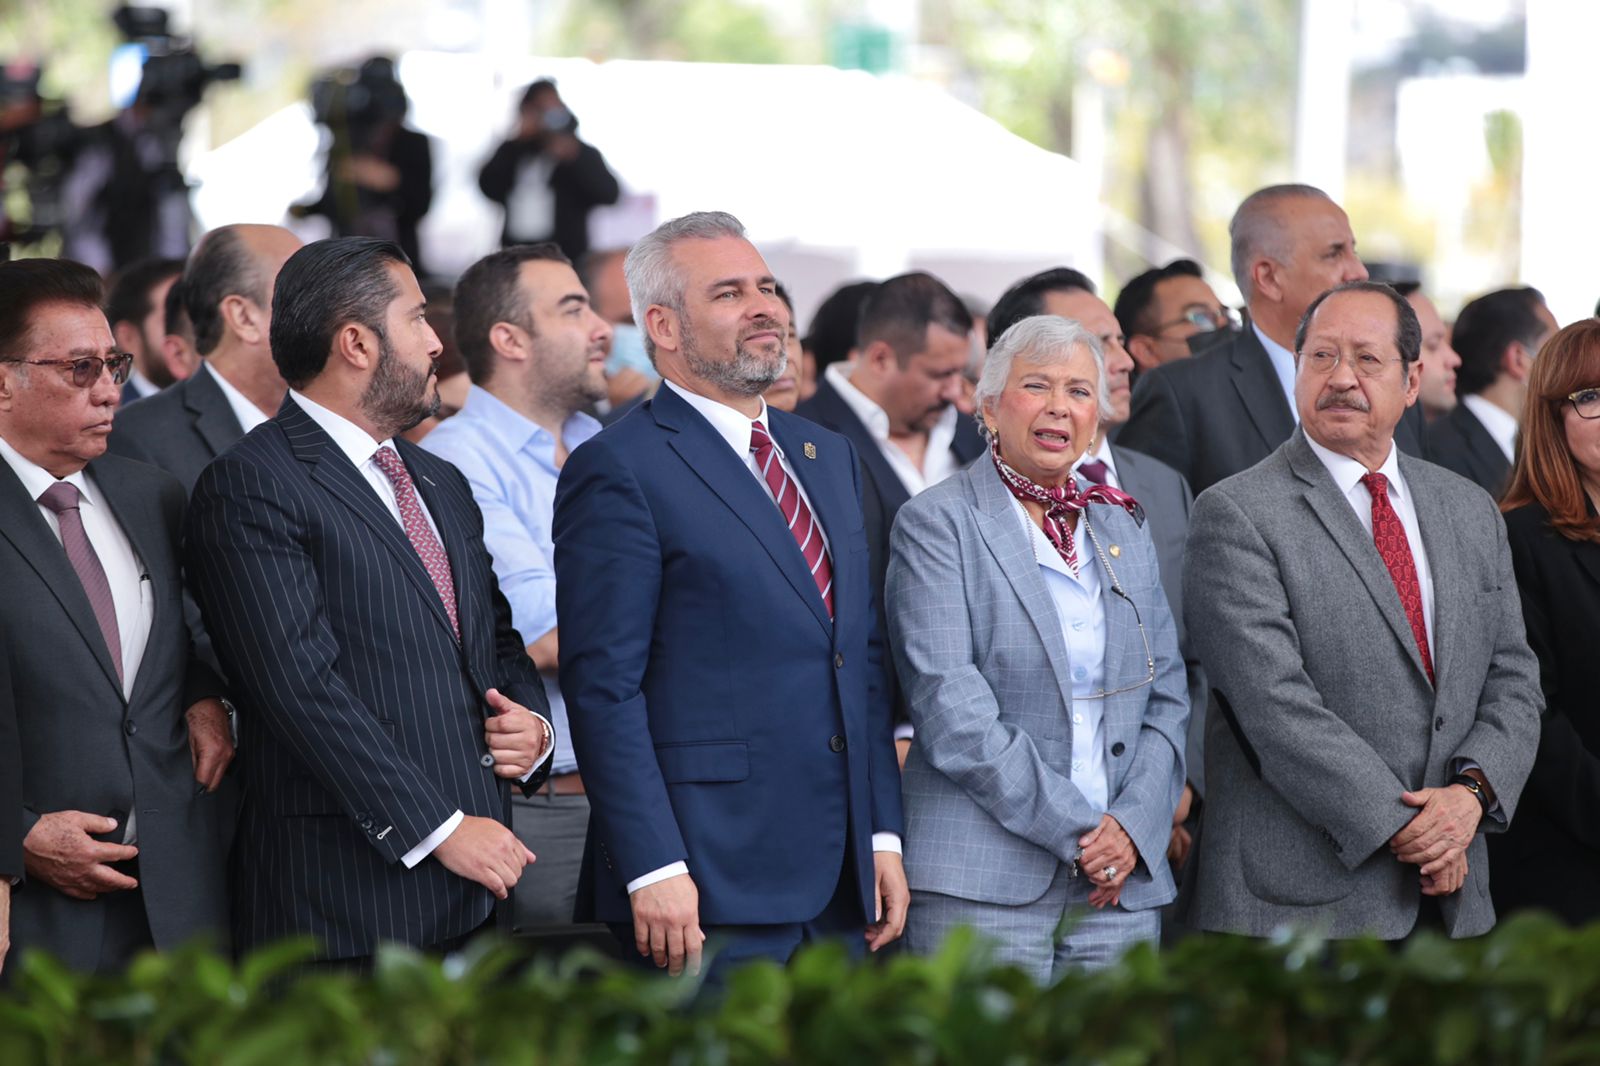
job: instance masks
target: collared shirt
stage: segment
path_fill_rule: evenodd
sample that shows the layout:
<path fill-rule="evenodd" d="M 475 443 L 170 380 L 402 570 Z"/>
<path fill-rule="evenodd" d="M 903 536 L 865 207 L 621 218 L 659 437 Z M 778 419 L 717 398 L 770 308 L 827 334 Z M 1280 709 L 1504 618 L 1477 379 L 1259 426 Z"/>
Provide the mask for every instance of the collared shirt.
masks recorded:
<path fill-rule="evenodd" d="M 1097 556 L 1090 545 L 1081 519 L 1075 535 L 1078 546 L 1079 568 L 1075 575 L 1020 501 L 1013 499 L 1015 512 L 1027 530 L 1040 573 L 1054 603 L 1068 653 L 1073 700 L 1070 710 L 1071 748 L 1070 779 L 1097 814 L 1105 812 L 1109 803 L 1109 783 L 1105 751 L 1104 700 L 1082 698 L 1104 689 L 1105 618 Z"/>
<path fill-rule="evenodd" d="M 558 627 L 552 527 L 554 498 L 560 469 L 556 462 L 556 440 L 550 433 L 486 390 L 474 384 L 460 413 L 438 425 L 425 439 L 422 446 L 454 464 L 466 478 L 484 519 L 484 542 L 491 555 L 500 588 L 511 606 L 513 625 L 529 644 Z M 579 769 L 569 731 L 564 699 L 556 679 L 545 674 L 543 681 L 557 738 L 552 773 L 569 773 Z M 598 420 L 577 411 L 562 426 L 561 441 L 569 452 L 594 436 L 601 428 Z"/>
<path fill-rule="evenodd" d="M 1294 394 L 1295 370 L 1294 354 L 1270 338 L 1252 320 L 1251 327 L 1267 354 L 1276 373 L 1287 402 L 1289 410 L 1296 424 L 1300 421 Z"/>
<path fill-rule="evenodd" d="M 682 388 L 670 380 L 663 379 L 663 387 L 669 388 L 702 415 L 742 460 L 770 499 L 772 493 L 755 462 L 750 446 L 752 421 L 759 422 L 770 431 L 764 399 L 759 415 L 754 419 L 733 408 Z M 689 873 L 686 862 L 678 861 L 629 881 L 626 887 L 629 895 L 643 888 L 672 877 Z M 826 532 L 790 462 L 774 437 L 774 443 L 780 463 L 813 514 L 817 529 L 823 534 L 825 548 L 828 544 Z M 878 832 L 872 836 L 872 850 L 902 853 L 902 844 L 898 833 Z"/>
<path fill-rule="evenodd" d="M 289 394 L 305 413 L 323 429 L 369 483 L 398 525 L 404 525 L 393 484 L 376 462 L 376 456 L 381 449 L 393 446 L 392 438 L 378 441 L 355 423 L 291 389 Z M 464 813 L 458 810 L 432 833 L 401 858 L 407 868 L 415 867 L 451 835 L 464 819 Z M 416 502 L 435 537 L 442 541 L 437 525 L 419 491 Z M 548 750 L 534 769 L 553 756 Z"/>
<path fill-rule="evenodd" d="M 1122 490 L 1122 485 L 1107 434 L 1103 432 L 1098 437 L 1096 449 L 1092 452 L 1086 452 L 1073 466 L 1074 475 L 1083 464 L 1098 460 L 1106 466 L 1107 475 L 1105 483 L 1111 488 Z M 1081 485 L 1085 479 L 1079 479 Z"/>
<path fill-rule="evenodd" d="M 129 370 L 128 382 L 141 399 L 155 394 L 160 391 L 160 387 L 135 368 Z"/>
<path fill-rule="evenodd" d="M 1515 444 L 1519 429 L 1516 418 L 1478 393 L 1461 397 L 1461 402 L 1481 423 L 1508 460 L 1514 462 Z"/>
<path fill-rule="evenodd" d="M 880 406 L 851 383 L 842 364 L 834 363 L 825 370 L 826 378 L 867 429 L 909 495 L 913 496 L 949 477 L 958 470 L 958 461 L 951 449 L 960 413 L 954 406 L 947 407 L 930 430 L 922 467 L 918 468 L 909 456 L 891 440 L 889 416 Z"/>
<path fill-rule="evenodd" d="M 202 360 L 202 369 L 212 377 L 223 393 L 231 410 L 244 432 L 248 433 L 261 424 L 269 420 L 271 416 L 258 407 L 210 365 L 209 361 Z"/>

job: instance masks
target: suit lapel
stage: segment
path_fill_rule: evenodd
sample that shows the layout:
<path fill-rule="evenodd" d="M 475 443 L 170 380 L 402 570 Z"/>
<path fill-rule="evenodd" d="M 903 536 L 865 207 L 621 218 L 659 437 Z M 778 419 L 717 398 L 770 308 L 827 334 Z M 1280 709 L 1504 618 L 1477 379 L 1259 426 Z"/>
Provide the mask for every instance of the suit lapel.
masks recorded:
<path fill-rule="evenodd" d="M 1114 591 L 1112 575 L 1102 565 L 1100 577 L 1100 596 L 1106 629 L 1103 669 L 1103 688 L 1108 691 L 1132 684 L 1146 675 L 1143 664 L 1133 662 L 1134 651 L 1143 656 L 1145 643 L 1137 639 L 1138 624 L 1135 609 Z M 1119 531 L 1118 511 L 1104 506 L 1086 509 L 1079 527 L 1092 522 L 1093 536 L 1097 538 L 1099 547 L 1107 552 L 1125 532 Z M 1101 557 L 1091 536 L 1086 529 L 1079 540 L 1082 550 L 1093 555 L 1097 566 L 1101 565 Z"/>
<path fill-rule="evenodd" d="M 1251 326 L 1247 325 L 1233 346 L 1231 378 L 1246 413 L 1268 452 L 1276 449 L 1295 430 L 1295 422 L 1272 362 Z"/>
<path fill-rule="evenodd" d="M 152 616 L 145 657 L 149 658 L 149 648 L 170 623 L 165 614 L 169 609 L 166 596 L 155 594 L 159 586 L 156 582 L 181 576 L 166 573 L 163 566 L 166 555 L 161 543 L 166 534 L 148 500 L 142 500 L 132 493 L 126 483 L 110 477 L 99 477 L 95 462 L 87 468 L 95 478 L 95 485 L 133 549 L 144 575 L 152 577 L 151 586 L 140 591 L 152 596 Z M 155 683 L 155 671 L 141 668 L 136 675 L 129 702 L 137 702 L 146 686 Z"/>
<path fill-rule="evenodd" d="M 822 530 L 829 535 L 828 543 L 833 575 L 834 628 L 838 619 L 857 606 L 849 602 L 854 590 L 860 587 L 852 568 L 855 561 L 844 536 L 861 525 L 859 504 L 849 487 L 854 483 L 843 460 L 845 453 L 842 447 L 812 446 L 816 458 L 812 459 L 805 450 L 808 443 L 801 424 L 769 409 L 769 427 L 774 439 L 794 470 Z M 819 594 L 814 598 L 826 618 L 826 608 Z"/>
<path fill-rule="evenodd" d="M 413 478 L 420 497 L 437 527 L 451 567 L 457 603 L 457 614 L 463 645 L 467 645 L 469 618 L 476 619 L 485 613 L 467 609 L 470 583 L 463 580 L 470 564 L 468 553 L 471 537 L 457 510 L 445 497 L 443 488 L 419 468 L 419 447 L 397 438 L 395 444 Z"/>
<path fill-rule="evenodd" d="M 1306 442 L 1302 432 L 1297 430 L 1289 443 L 1288 460 L 1297 477 L 1304 483 L 1303 497 L 1356 572 L 1418 672 L 1426 676 L 1410 625 L 1388 569 L 1378 552 L 1372 536 L 1362 525 L 1351 504 L 1340 492 L 1320 460 Z"/>
<path fill-rule="evenodd" d="M 834 629 L 814 580 L 794 538 L 775 503 L 749 469 L 708 422 L 670 388 L 662 388 L 651 401 L 651 411 L 659 424 L 673 432 L 668 443 L 695 475 L 711 489 L 749 530 L 812 612 L 831 640 Z"/>
<path fill-rule="evenodd" d="M 219 455 L 242 437 L 244 432 L 226 396 L 212 376 L 214 372 L 208 366 L 205 372 L 197 372 L 185 384 L 184 405 L 193 417 L 194 429 L 210 450 L 213 457 Z"/>
<path fill-rule="evenodd" d="M 880 445 L 847 402 L 827 380 L 823 380 L 814 399 L 819 411 L 836 431 L 850 439 L 876 488 L 886 516 L 892 517 L 909 498 L 909 494 L 883 453 Z"/>
<path fill-rule="evenodd" d="M 17 517 L 0 524 L 0 532 L 39 575 L 73 623 L 119 697 L 122 693 L 122 686 L 105 640 L 85 591 L 62 546 L 9 464 L 0 461 L 0 511 Z"/>
<path fill-rule="evenodd" d="M 969 483 L 977 496 L 977 517 L 985 544 L 1021 602 L 1043 645 L 1061 693 L 1069 698 L 1072 691 L 1069 656 L 1054 603 L 1039 571 L 1029 533 L 1016 513 L 1013 498 L 991 466 L 980 465 L 971 469 Z"/>
<path fill-rule="evenodd" d="M 1451 417 L 1456 417 L 1465 439 L 1474 469 L 1480 475 L 1477 479 L 1481 485 L 1488 486 L 1504 481 L 1510 465 L 1501 449 L 1482 422 L 1463 404 L 1459 404 L 1451 413 Z"/>
<path fill-rule="evenodd" d="M 1456 527 L 1446 498 L 1436 493 L 1418 471 L 1418 461 L 1402 454 L 1399 461 L 1419 524 L 1424 549 L 1427 555 L 1433 592 L 1433 654 L 1436 680 L 1441 684 L 1452 666 L 1456 648 L 1462 641 L 1461 627 L 1470 622 L 1471 598 L 1476 588 L 1461 581 L 1468 576 L 1454 561 L 1463 557 L 1463 550 L 1455 534 Z"/>
<path fill-rule="evenodd" d="M 447 614 L 427 571 L 401 525 L 388 510 L 370 484 L 339 447 L 292 399 L 286 398 L 277 418 L 297 458 L 311 467 L 311 477 L 342 505 L 367 525 L 380 544 L 389 551 L 440 623 L 454 637 Z"/>

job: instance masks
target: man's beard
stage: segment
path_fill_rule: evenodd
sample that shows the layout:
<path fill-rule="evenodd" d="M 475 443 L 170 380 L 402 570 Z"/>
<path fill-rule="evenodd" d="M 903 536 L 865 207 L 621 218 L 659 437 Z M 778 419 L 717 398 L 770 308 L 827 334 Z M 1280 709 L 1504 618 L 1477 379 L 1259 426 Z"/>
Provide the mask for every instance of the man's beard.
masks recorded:
<path fill-rule="evenodd" d="M 147 379 L 159 389 L 164 389 L 174 384 L 177 380 L 168 369 L 163 355 L 162 344 L 164 337 L 160 336 L 152 338 L 141 329 L 140 338 L 145 350 L 144 366 L 142 371 Z"/>
<path fill-rule="evenodd" d="M 698 377 L 734 395 L 759 396 L 782 375 L 787 363 L 787 354 L 781 342 L 776 342 L 777 355 L 775 359 L 747 348 L 741 339 L 736 342 L 734 359 L 730 362 L 708 360 L 701 356 L 688 316 L 681 317 L 682 327 L 683 356 L 690 370 Z M 763 320 L 754 324 L 745 334 L 770 330 L 782 335 L 782 326 L 774 320 Z"/>
<path fill-rule="evenodd" d="M 429 387 L 436 372 L 432 364 L 425 372 L 414 371 L 402 363 L 385 336 L 379 334 L 380 350 L 378 363 L 370 380 L 360 399 L 361 410 L 386 439 L 411 428 L 437 413 L 441 402 L 438 389 Z"/>

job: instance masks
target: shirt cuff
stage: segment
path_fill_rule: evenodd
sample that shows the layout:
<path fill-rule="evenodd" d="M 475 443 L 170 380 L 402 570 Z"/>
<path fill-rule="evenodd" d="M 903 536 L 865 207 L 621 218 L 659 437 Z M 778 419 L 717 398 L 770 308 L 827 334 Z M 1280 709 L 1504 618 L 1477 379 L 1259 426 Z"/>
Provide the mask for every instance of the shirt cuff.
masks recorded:
<path fill-rule="evenodd" d="M 893 739 L 897 741 L 913 739 L 915 731 L 913 723 L 908 722 L 902 722 L 894 726 L 893 735 Z"/>
<path fill-rule="evenodd" d="M 895 854 L 903 854 L 902 843 L 900 835 L 892 832 L 878 832 L 873 834 L 872 841 L 872 848 L 874 852 L 891 852 Z"/>
<path fill-rule="evenodd" d="M 646 874 L 628 883 L 625 890 L 630 895 L 641 889 L 670 878 L 688 873 L 686 862 L 679 861 Z"/>
<path fill-rule="evenodd" d="M 1463 757 L 1457 757 L 1452 760 L 1450 767 L 1450 777 L 1453 778 L 1470 770 L 1474 770 L 1481 774 L 1483 773 L 1481 766 L 1474 760 Z M 1485 812 L 1485 817 L 1492 819 L 1498 824 L 1503 824 L 1507 821 L 1500 802 L 1497 796 Z"/>
<path fill-rule="evenodd" d="M 465 817 L 463 811 L 457 810 L 449 819 L 401 858 L 405 868 L 412 869 L 425 859 L 461 825 Z"/>
<path fill-rule="evenodd" d="M 553 725 L 545 717 L 530 709 L 529 713 L 541 721 L 548 732 L 550 742 L 545 753 L 528 773 L 519 778 L 519 783 L 526 783 L 544 764 L 552 759 L 555 751 L 556 734 Z"/>

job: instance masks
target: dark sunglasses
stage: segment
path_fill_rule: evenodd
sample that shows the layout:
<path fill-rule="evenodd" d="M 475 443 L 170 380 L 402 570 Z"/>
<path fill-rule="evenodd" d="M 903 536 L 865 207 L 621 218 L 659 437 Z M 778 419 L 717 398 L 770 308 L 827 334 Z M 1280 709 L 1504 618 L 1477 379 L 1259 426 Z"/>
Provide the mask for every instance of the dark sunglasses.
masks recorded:
<path fill-rule="evenodd" d="M 6 360 L 30 365 L 63 367 L 70 370 L 70 380 L 75 387 L 87 389 L 96 383 L 104 370 L 110 369 L 112 381 L 119 386 L 127 382 L 131 372 L 134 357 L 128 353 L 122 353 L 106 358 L 92 356 L 73 359 L 39 360 Z"/>

